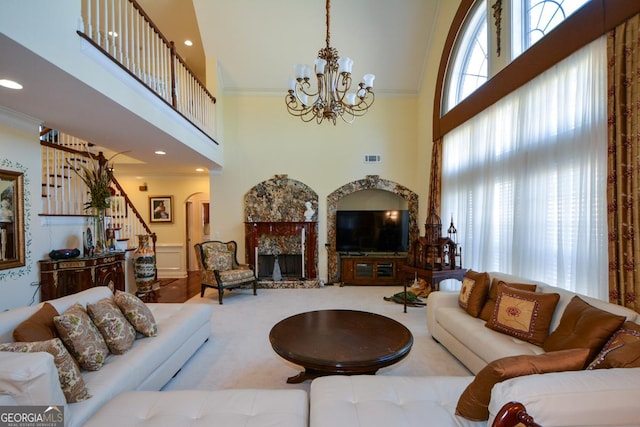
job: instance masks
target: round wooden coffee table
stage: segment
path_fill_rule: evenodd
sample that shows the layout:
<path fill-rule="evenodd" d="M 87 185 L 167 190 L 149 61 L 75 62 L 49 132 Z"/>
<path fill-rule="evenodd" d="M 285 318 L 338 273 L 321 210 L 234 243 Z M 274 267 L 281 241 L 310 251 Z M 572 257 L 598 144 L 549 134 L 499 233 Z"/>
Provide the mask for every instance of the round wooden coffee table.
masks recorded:
<path fill-rule="evenodd" d="M 270 331 L 269 338 L 274 351 L 284 359 L 304 367 L 305 371 L 288 379 L 287 383 L 297 383 L 320 376 L 338 374 L 374 374 L 378 369 L 394 364 L 408 355 L 413 343 L 413 336 L 405 326 L 394 320 L 378 314 L 349 310 L 321 310 L 298 314 L 278 322 Z"/>

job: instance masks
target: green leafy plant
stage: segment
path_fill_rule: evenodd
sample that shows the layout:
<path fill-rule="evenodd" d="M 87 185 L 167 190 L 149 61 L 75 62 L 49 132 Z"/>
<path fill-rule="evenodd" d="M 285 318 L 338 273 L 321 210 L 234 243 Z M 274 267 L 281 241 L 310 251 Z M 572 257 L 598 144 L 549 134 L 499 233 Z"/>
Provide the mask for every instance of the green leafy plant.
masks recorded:
<path fill-rule="evenodd" d="M 109 162 L 116 156 L 123 153 L 116 153 L 104 162 L 89 153 L 88 158 L 87 165 L 82 164 L 75 166 L 67 159 L 67 163 L 70 165 L 72 170 L 77 174 L 87 187 L 90 201 L 85 203 L 85 210 L 92 209 L 99 211 L 109 208 L 110 204 L 110 197 L 113 195 L 111 187 L 112 177 L 111 172 L 112 166 L 109 166 Z"/>

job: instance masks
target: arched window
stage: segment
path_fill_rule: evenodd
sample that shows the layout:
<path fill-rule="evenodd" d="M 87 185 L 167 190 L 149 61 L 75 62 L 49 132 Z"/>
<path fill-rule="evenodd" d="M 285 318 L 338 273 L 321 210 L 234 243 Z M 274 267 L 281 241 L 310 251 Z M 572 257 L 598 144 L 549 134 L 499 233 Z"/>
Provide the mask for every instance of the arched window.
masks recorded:
<path fill-rule="evenodd" d="M 512 37 L 513 41 L 513 57 L 517 56 L 537 42 L 568 17 L 590 0 L 513 0 Z"/>
<path fill-rule="evenodd" d="M 445 114 L 485 83 L 491 77 L 490 72 L 495 73 L 537 42 L 568 17 L 591 0 L 476 0 L 466 17 L 455 43 L 444 86 L 441 113 Z M 499 57 L 497 49 L 489 49 L 492 44 L 490 38 L 495 31 L 505 34 L 507 39 L 499 42 L 511 47 L 511 56 L 505 59 Z M 491 21 L 493 30 L 489 32 L 489 23 Z M 487 16 L 490 9 L 492 16 Z M 504 11 L 511 11 L 510 15 Z"/>
<path fill-rule="evenodd" d="M 447 112 L 488 80 L 488 47 L 487 24 L 487 11 L 485 1 L 477 1 L 470 15 L 470 19 L 464 24 L 461 36 L 456 46 L 450 74 L 447 79 L 447 93 L 443 110 Z"/>

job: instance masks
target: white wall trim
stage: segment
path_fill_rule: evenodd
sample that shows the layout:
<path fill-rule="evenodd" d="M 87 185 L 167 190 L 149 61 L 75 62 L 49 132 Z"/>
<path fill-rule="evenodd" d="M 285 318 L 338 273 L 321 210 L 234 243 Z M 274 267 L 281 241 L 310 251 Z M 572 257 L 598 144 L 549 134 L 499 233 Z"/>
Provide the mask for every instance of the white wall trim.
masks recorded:
<path fill-rule="evenodd" d="M 170 243 L 168 244 L 156 244 L 156 263 L 158 278 L 162 279 L 167 278 L 187 278 L 187 272 L 185 264 L 185 259 L 184 244 L 180 243 Z"/>

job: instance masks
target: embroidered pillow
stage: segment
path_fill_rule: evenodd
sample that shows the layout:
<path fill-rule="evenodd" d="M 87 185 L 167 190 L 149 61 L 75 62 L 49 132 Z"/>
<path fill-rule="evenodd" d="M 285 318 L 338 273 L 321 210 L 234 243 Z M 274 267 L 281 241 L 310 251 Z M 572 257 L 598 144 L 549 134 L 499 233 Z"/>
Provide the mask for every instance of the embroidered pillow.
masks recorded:
<path fill-rule="evenodd" d="M 506 357 L 491 362 L 477 374 L 475 378 L 462 393 L 457 403 L 456 414 L 472 421 L 486 421 L 489 416 L 488 406 L 490 401 L 492 388 L 495 384 L 511 378 L 533 374 L 540 374 L 553 372 L 572 371 L 580 370 L 585 365 L 589 353 L 589 349 L 573 349 L 536 355 L 523 355 Z"/>
<path fill-rule="evenodd" d="M 558 326 L 549 336 L 544 343 L 543 347 L 546 352 L 574 348 L 591 348 L 590 361 L 595 357 L 615 331 L 621 327 L 625 320 L 624 316 L 616 315 L 590 305 L 578 296 L 574 296 L 564 310 Z"/>
<path fill-rule="evenodd" d="M 478 317 L 484 305 L 489 289 L 489 277 L 487 273 L 479 273 L 469 269 L 465 275 L 462 282 L 462 286 L 460 291 L 458 300 L 459 306 L 466 310 L 468 314 L 474 317 Z"/>
<path fill-rule="evenodd" d="M 485 326 L 489 328 L 515 337 L 542 347 L 549 334 L 549 330 L 554 311 L 559 299 L 559 294 L 555 293 L 545 294 L 518 290 L 499 283 L 498 294 L 494 312 Z"/>
<path fill-rule="evenodd" d="M 53 323 L 53 318 L 59 314 L 53 305 L 47 302 L 45 302 L 41 308 L 36 312 L 17 326 L 13 333 L 14 341 L 21 342 L 31 342 L 47 340 L 58 337 L 54 322 Z"/>
<path fill-rule="evenodd" d="M 623 368 L 640 367 L 640 325 L 627 321 L 609 340 L 596 358 L 591 363 L 587 369 L 616 368 Z"/>
<path fill-rule="evenodd" d="M 57 369 L 61 388 L 65 396 L 67 403 L 71 403 L 83 401 L 91 397 L 89 394 L 77 363 L 69 353 L 59 337 L 48 340 L 28 343 L 26 342 L 19 342 L 0 344 L 0 351 L 23 352 L 49 352 L 54 358 L 54 362 Z"/>
<path fill-rule="evenodd" d="M 136 337 L 136 332 L 134 328 L 128 321 L 116 304 L 111 298 L 104 298 L 96 303 L 87 305 L 87 310 L 92 320 L 97 327 L 104 339 L 111 353 L 116 354 L 122 354 L 131 348 Z"/>
<path fill-rule="evenodd" d="M 102 336 L 92 321 L 82 305 L 76 303 L 62 314 L 53 318 L 59 335 L 62 340 L 73 356 L 78 362 L 81 367 L 89 371 L 96 371 L 100 369 L 109 353 L 108 348 Z"/>
<path fill-rule="evenodd" d="M 497 279 L 493 279 L 486 301 L 480 313 L 479 317 L 483 320 L 488 321 L 492 315 L 495 308 L 495 304 L 498 294 L 498 284 L 502 283 L 504 285 L 520 290 L 524 290 L 532 292 L 535 292 L 537 287 L 535 284 L 529 284 L 507 283 L 503 281 Z"/>
<path fill-rule="evenodd" d="M 156 322 L 151 312 L 144 302 L 134 295 L 117 290 L 114 299 L 116 304 L 134 328 L 137 331 L 146 336 L 156 336 L 158 331 Z"/>

